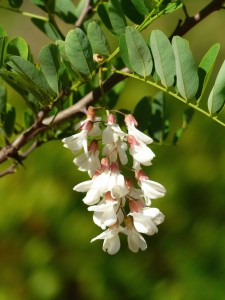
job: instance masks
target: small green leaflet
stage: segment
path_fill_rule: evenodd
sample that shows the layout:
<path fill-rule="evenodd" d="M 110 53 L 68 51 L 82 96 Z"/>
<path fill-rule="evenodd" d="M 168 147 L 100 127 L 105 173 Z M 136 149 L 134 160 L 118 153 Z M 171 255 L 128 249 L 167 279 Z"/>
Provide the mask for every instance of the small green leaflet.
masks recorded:
<path fill-rule="evenodd" d="M 225 101 L 225 61 L 224 61 L 220 69 L 218 74 L 214 85 L 209 96 L 208 101 L 208 109 L 211 115 L 218 114 L 222 109 L 224 105 Z"/>
<path fill-rule="evenodd" d="M 217 43 L 210 47 L 210 48 L 204 56 L 201 61 L 199 65 L 198 71 L 199 77 L 199 86 L 198 91 L 196 95 L 197 100 L 198 98 L 198 102 L 200 101 L 202 96 L 203 96 L 205 90 L 211 74 L 217 57 L 220 49 L 220 44 Z"/>
<path fill-rule="evenodd" d="M 174 82 L 174 78 L 176 73 L 175 60 L 175 59 L 172 47 L 169 40 L 164 33 L 159 30 L 153 30 L 150 36 L 150 43 L 152 54 L 154 59 L 155 67 L 157 73 L 160 78 L 163 85 L 167 88 L 171 86 Z"/>
<path fill-rule="evenodd" d="M 92 72 L 94 69 L 93 54 L 90 43 L 87 37 L 84 32 L 80 29 L 79 28 L 75 28 L 75 29 L 70 30 L 67 35 L 65 41 L 65 51 L 69 61 L 74 69 L 83 75 L 88 77 L 90 76 L 91 77 Z"/>
<path fill-rule="evenodd" d="M 172 40 L 172 45 L 175 56 L 176 68 L 177 84 L 177 88 L 181 96 L 186 100 L 194 98 L 197 92 L 199 83 L 197 68 L 190 49 L 188 41 L 178 36 L 174 36 Z"/>
<path fill-rule="evenodd" d="M 109 45 L 104 34 L 103 33 L 100 27 L 96 21 L 93 21 L 88 24 L 87 33 L 88 38 L 91 44 L 92 50 L 94 54 L 99 54 L 103 56 L 107 56 L 110 54 Z"/>
<path fill-rule="evenodd" d="M 26 42 L 23 38 L 19 37 L 16 37 L 9 41 L 8 45 L 7 46 L 7 53 L 11 55 L 21 56 L 22 58 L 27 59 L 29 54 L 29 48 Z"/>
<path fill-rule="evenodd" d="M 125 32 L 125 38 L 128 54 L 128 58 L 131 67 L 133 71 L 142 76 L 145 78 L 150 75 L 153 67 L 153 64 L 151 55 L 150 50 L 141 34 L 138 31 L 138 30 L 131 26 L 127 26 Z"/>
<path fill-rule="evenodd" d="M 42 72 L 43 72 L 50 87 L 57 93 L 58 93 L 58 71 L 60 67 L 60 62 L 59 51 L 57 46 L 53 44 L 49 44 L 49 45 L 43 47 L 40 52 L 38 58 L 39 63 L 41 67 Z"/>

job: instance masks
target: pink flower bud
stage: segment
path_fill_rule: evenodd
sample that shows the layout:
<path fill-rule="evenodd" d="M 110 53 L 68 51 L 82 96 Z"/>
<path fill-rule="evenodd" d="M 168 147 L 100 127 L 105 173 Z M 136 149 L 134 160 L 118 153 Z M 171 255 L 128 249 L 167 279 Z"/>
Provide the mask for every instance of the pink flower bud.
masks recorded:
<path fill-rule="evenodd" d="M 139 145 L 139 143 L 135 138 L 134 136 L 130 135 L 127 136 L 127 141 L 131 147 L 135 145 Z"/>
<path fill-rule="evenodd" d="M 98 141 L 97 140 L 93 140 L 88 147 L 88 151 L 90 151 L 94 153 L 96 153 L 96 152 L 98 149 Z"/>
<path fill-rule="evenodd" d="M 115 116 L 113 114 L 109 114 L 107 118 L 107 122 L 110 124 L 117 124 Z"/>
<path fill-rule="evenodd" d="M 143 202 L 139 199 L 135 200 L 137 201 L 131 200 L 129 202 L 129 206 L 131 214 L 132 213 L 134 212 L 139 213 L 142 208 L 144 207 Z"/>
<path fill-rule="evenodd" d="M 117 162 L 113 162 L 113 164 L 112 162 L 110 168 L 112 172 L 117 172 L 119 170 L 119 166 Z"/>
<path fill-rule="evenodd" d="M 86 112 L 87 116 L 87 118 L 93 121 L 95 120 L 96 116 L 95 110 L 93 106 L 89 106 L 87 110 L 87 114 Z"/>
<path fill-rule="evenodd" d="M 135 118 L 130 114 L 129 114 L 125 116 L 125 120 L 124 120 L 127 126 L 128 126 L 132 125 L 137 126 L 138 124 Z"/>
<path fill-rule="evenodd" d="M 138 170 L 135 172 L 135 176 L 138 181 L 145 180 L 149 180 L 149 178 L 146 173 L 142 170 Z"/>
<path fill-rule="evenodd" d="M 81 130 L 85 130 L 90 131 L 93 127 L 93 123 L 91 121 L 88 121 L 84 122 L 84 123 L 80 128 Z"/>

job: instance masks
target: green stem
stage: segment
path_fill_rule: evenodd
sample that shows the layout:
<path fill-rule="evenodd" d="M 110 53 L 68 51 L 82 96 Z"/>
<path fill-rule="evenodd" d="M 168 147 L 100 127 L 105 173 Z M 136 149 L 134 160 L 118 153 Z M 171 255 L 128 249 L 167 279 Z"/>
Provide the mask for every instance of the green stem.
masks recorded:
<path fill-rule="evenodd" d="M 20 15 L 26 16 L 32 18 L 41 20 L 49 22 L 47 21 L 49 21 L 48 17 L 46 17 L 35 14 L 27 12 L 25 12 L 18 10 L 8 7 L 7 7 L 0 5 L 0 8 L 11 11 L 17 13 L 22 14 Z"/>
<path fill-rule="evenodd" d="M 141 78 L 133 74 L 124 72 L 118 70 L 114 70 L 113 68 L 112 72 L 117 73 L 123 75 L 127 77 L 133 78 L 144 82 L 159 89 L 175 98 L 184 103 L 190 107 L 203 114 L 210 118 L 221 125 L 225 127 L 225 123 L 222 121 L 218 119 L 218 116 L 212 117 L 211 114 L 206 111 L 198 106 L 194 104 L 189 102 L 185 99 L 181 97 L 177 94 L 156 83 L 149 80 L 145 80 L 144 78 Z M 108 69 L 107 68 L 103 68 L 102 71 L 108 71 Z"/>

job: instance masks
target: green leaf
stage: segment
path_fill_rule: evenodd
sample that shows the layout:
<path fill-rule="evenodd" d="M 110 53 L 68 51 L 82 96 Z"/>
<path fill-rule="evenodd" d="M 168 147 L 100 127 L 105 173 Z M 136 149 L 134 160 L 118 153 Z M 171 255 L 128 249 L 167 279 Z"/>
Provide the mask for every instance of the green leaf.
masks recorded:
<path fill-rule="evenodd" d="M 199 65 L 198 73 L 199 75 L 199 86 L 198 91 L 196 95 L 196 99 L 197 98 L 199 102 L 201 98 L 202 97 L 205 90 L 211 74 L 217 57 L 220 49 L 220 44 L 216 43 L 218 44 L 214 44 L 207 52 L 202 59 Z"/>
<path fill-rule="evenodd" d="M 147 6 L 146 5 L 144 0 L 131 0 L 133 4 L 136 8 L 140 14 L 145 15 L 147 15 L 149 12 L 149 10 Z"/>
<path fill-rule="evenodd" d="M 100 27 L 96 21 L 93 21 L 88 24 L 87 33 L 87 35 L 91 45 L 93 53 L 95 54 L 99 54 L 103 56 L 107 56 L 110 54 L 110 50 L 109 45 L 104 34 L 103 33 Z"/>
<path fill-rule="evenodd" d="M 128 26 L 127 28 L 126 26 L 125 37 L 128 52 L 130 64 L 133 70 L 139 75 L 146 77 L 151 74 L 153 64 L 151 55 L 150 50 L 141 34 L 134 27 Z"/>
<path fill-rule="evenodd" d="M 32 3 L 37 6 L 43 10 L 48 13 L 54 13 L 55 4 L 55 0 L 31 0 Z"/>
<path fill-rule="evenodd" d="M 119 43 L 120 53 L 123 61 L 126 67 L 128 67 L 131 71 L 132 69 L 129 59 L 129 55 L 126 41 L 125 36 L 125 34 L 121 34 L 119 39 Z"/>
<path fill-rule="evenodd" d="M 211 115 L 218 114 L 222 109 L 224 105 L 225 101 L 225 61 L 224 61 L 220 69 L 218 74 L 214 85 L 209 96 L 208 101 L 208 109 Z"/>
<path fill-rule="evenodd" d="M 57 93 L 58 93 L 58 71 L 60 67 L 60 62 L 59 51 L 57 46 L 53 44 L 49 44 L 49 45 L 43 47 L 40 52 L 38 58 L 39 63 L 41 67 L 42 72 L 43 72 L 50 87 Z"/>
<path fill-rule="evenodd" d="M 149 116 L 150 123 L 148 129 L 149 134 L 152 138 L 158 142 L 163 142 L 166 138 L 168 136 L 169 130 L 169 121 L 166 116 L 166 106 L 165 97 L 163 92 L 158 92 L 154 97 L 154 98 L 151 105 L 151 113 Z"/>
<path fill-rule="evenodd" d="M 139 12 L 131 0 L 121 0 L 121 6 L 125 15 L 133 22 L 138 25 L 142 23 L 144 20 L 144 15 L 140 13 Z"/>
<path fill-rule="evenodd" d="M 29 48 L 26 42 L 23 38 L 19 37 L 13 38 L 15 39 L 10 40 L 7 46 L 7 53 L 11 55 L 14 55 L 24 57 L 22 58 L 27 59 L 29 54 Z"/>
<path fill-rule="evenodd" d="M 43 73 L 38 69 L 30 62 L 26 60 L 21 57 L 16 56 L 12 56 L 9 63 L 8 64 L 14 71 L 16 76 L 15 79 L 23 84 L 25 84 L 26 88 L 35 95 L 39 94 L 42 97 L 38 99 L 42 104 L 47 104 L 56 97 L 56 93 L 51 89 Z"/>
<path fill-rule="evenodd" d="M 109 17 L 108 10 L 108 4 L 106 3 L 102 3 L 98 6 L 98 10 L 97 11 L 99 16 L 103 23 L 106 27 L 107 28 L 111 31 L 113 31 L 113 28 Z"/>
<path fill-rule="evenodd" d="M 178 129 L 174 135 L 173 140 L 174 141 L 172 141 L 174 145 L 180 140 L 184 133 L 186 131 L 189 124 L 192 119 L 192 118 L 194 114 L 194 110 L 193 108 L 189 108 L 185 110 L 183 114 L 183 119 L 182 126 Z"/>
<path fill-rule="evenodd" d="M 137 104 L 134 110 L 134 112 L 133 114 L 138 123 L 138 129 L 142 131 L 146 130 L 148 128 L 150 120 L 151 110 L 151 101 L 152 101 L 151 97 L 147 97 L 147 96 L 143 98 L 137 103 Z"/>
<path fill-rule="evenodd" d="M 31 18 L 31 20 L 35 26 L 36 26 L 45 34 L 51 39 L 54 40 L 58 40 L 63 39 L 63 37 L 54 25 L 48 21 L 38 19 L 34 18 Z"/>
<path fill-rule="evenodd" d="M 26 111 L 24 113 L 24 121 L 26 128 L 30 127 L 34 122 L 34 118 L 32 114 L 31 114 Z"/>
<path fill-rule="evenodd" d="M 152 54 L 154 59 L 155 67 L 157 73 L 160 78 L 163 85 L 167 88 L 171 86 L 174 82 L 174 77 L 176 73 L 175 60 L 175 59 L 172 47 L 169 40 L 165 34 L 159 30 L 153 30 L 150 36 L 150 43 Z"/>
<path fill-rule="evenodd" d="M 58 16 L 65 22 L 70 24 L 74 24 L 77 19 L 76 14 L 76 8 L 72 2 L 71 0 L 56 0 L 55 3 L 55 11 Z"/>
<path fill-rule="evenodd" d="M 85 76 L 91 76 L 91 74 L 94 69 L 93 55 L 92 51 L 91 46 L 87 37 L 84 32 L 80 29 L 79 28 L 75 28 L 75 29 L 69 31 L 66 37 L 65 44 L 65 50 L 67 57 L 74 69 L 80 73 Z"/>
<path fill-rule="evenodd" d="M 12 8 L 18 8 L 23 4 L 23 0 L 8 0 L 9 3 Z"/>
<path fill-rule="evenodd" d="M 127 24 L 126 25 L 126 20 L 123 12 L 121 7 L 120 0 L 109 0 L 108 7 L 108 13 L 109 17 L 113 30 L 114 33 L 118 35 L 119 35 L 124 32 Z"/>
<path fill-rule="evenodd" d="M 178 0 L 174 3 L 175 2 L 171 3 L 171 2 L 163 9 L 165 14 L 168 14 L 174 12 L 174 11 L 183 7 L 183 3 L 179 0 Z"/>
<path fill-rule="evenodd" d="M 179 92 L 181 96 L 187 100 L 190 99 L 194 98 L 197 92 L 199 83 L 197 68 L 190 49 L 189 47 L 189 43 L 184 39 L 178 36 L 174 36 L 172 41 L 172 45 L 175 56 L 176 65 L 177 87 Z"/>
<path fill-rule="evenodd" d="M 4 115 L 6 112 L 6 98 L 7 100 L 6 92 L 6 88 L 4 86 L 0 86 L 0 121 L 1 119 L 1 115 Z"/>
<path fill-rule="evenodd" d="M 5 132 L 8 136 L 12 135 L 12 134 L 14 130 L 16 116 L 16 112 L 15 109 L 11 104 L 7 103 L 6 109 L 6 113 L 4 123 L 4 128 Z"/>
<path fill-rule="evenodd" d="M 8 37 L 6 36 L 1 36 L 0 39 L 0 68 L 2 67 L 5 61 L 6 53 L 7 45 L 8 41 Z"/>

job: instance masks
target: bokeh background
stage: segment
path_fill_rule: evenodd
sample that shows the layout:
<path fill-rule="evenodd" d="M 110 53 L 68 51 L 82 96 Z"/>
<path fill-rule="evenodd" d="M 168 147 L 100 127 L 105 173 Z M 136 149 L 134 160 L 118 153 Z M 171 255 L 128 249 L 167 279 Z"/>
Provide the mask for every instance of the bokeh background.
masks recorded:
<path fill-rule="evenodd" d="M 121 251 L 113 257 L 101 251 L 102 241 L 90 244 L 90 240 L 102 231 L 92 222 L 92 213 L 88 212 L 82 201 L 82 195 L 71 190 L 74 185 L 88 177 L 84 174 L 77 172 L 72 162 L 73 156 L 67 149 L 63 148 L 60 141 L 51 142 L 35 150 L 25 161 L 25 168 L 20 167 L 16 174 L 4 177 L 0 181 L 0 300 L 69 300 L 73 299 L 90 300 L 113 300 L 117 299 L 164 300 L 221 300 L 225 299 L 225 140 L 225 129 L 197 112 L 178 146 L 152 146 L 156 156 L 149 173 L 152 179 L 161 182 L 168 190 L 166 197 L 156 200 L 155 204 L 166 216 L 165 221 L 159 228 L 159 233 L 148 239 L 148 250 L 134 254 L 127 249 L 126 239 L 122 239 Z M 216 72 L 225 57 L 225 42 L 224 38 L 225 10 L 213 14 L 189 32 L 185 37 L 189 40 L 195 58 L 198 63 L 202 56 L 213 43 L 221 42 L 221 49 Z M 0 22 L 5 28 L 10 37 L 22 36 L 29 42 L 33 53 L 37 55 L 41 47 L 50 41 L 37 30 L 27 18 L 0 8 Z M 116 107 L 132 109 L 141 97 L 154 93 L 148 86 L 127 80 L 125 90 L 122 94 Z M 183 13 L 180 11 L 171 16 L 164 17 L 152 25 L 152 28 L 159 28 L 169 35 Z M 168 104 L 173 124 L 182 124 L 182 115 L 174 112 L 180 112 L 186 107 L 172 99 Z M 198 1 L 190 0 L 186 2 L 190 16 L 209 1 Z M 20 96 L 9 91 L 11 101 L 22 108 L 23 102 Z M 23 10 L 42 13 L 28 1 L 24 1 Z M 64 26 L 65 33 L 71 27 Z"/>

